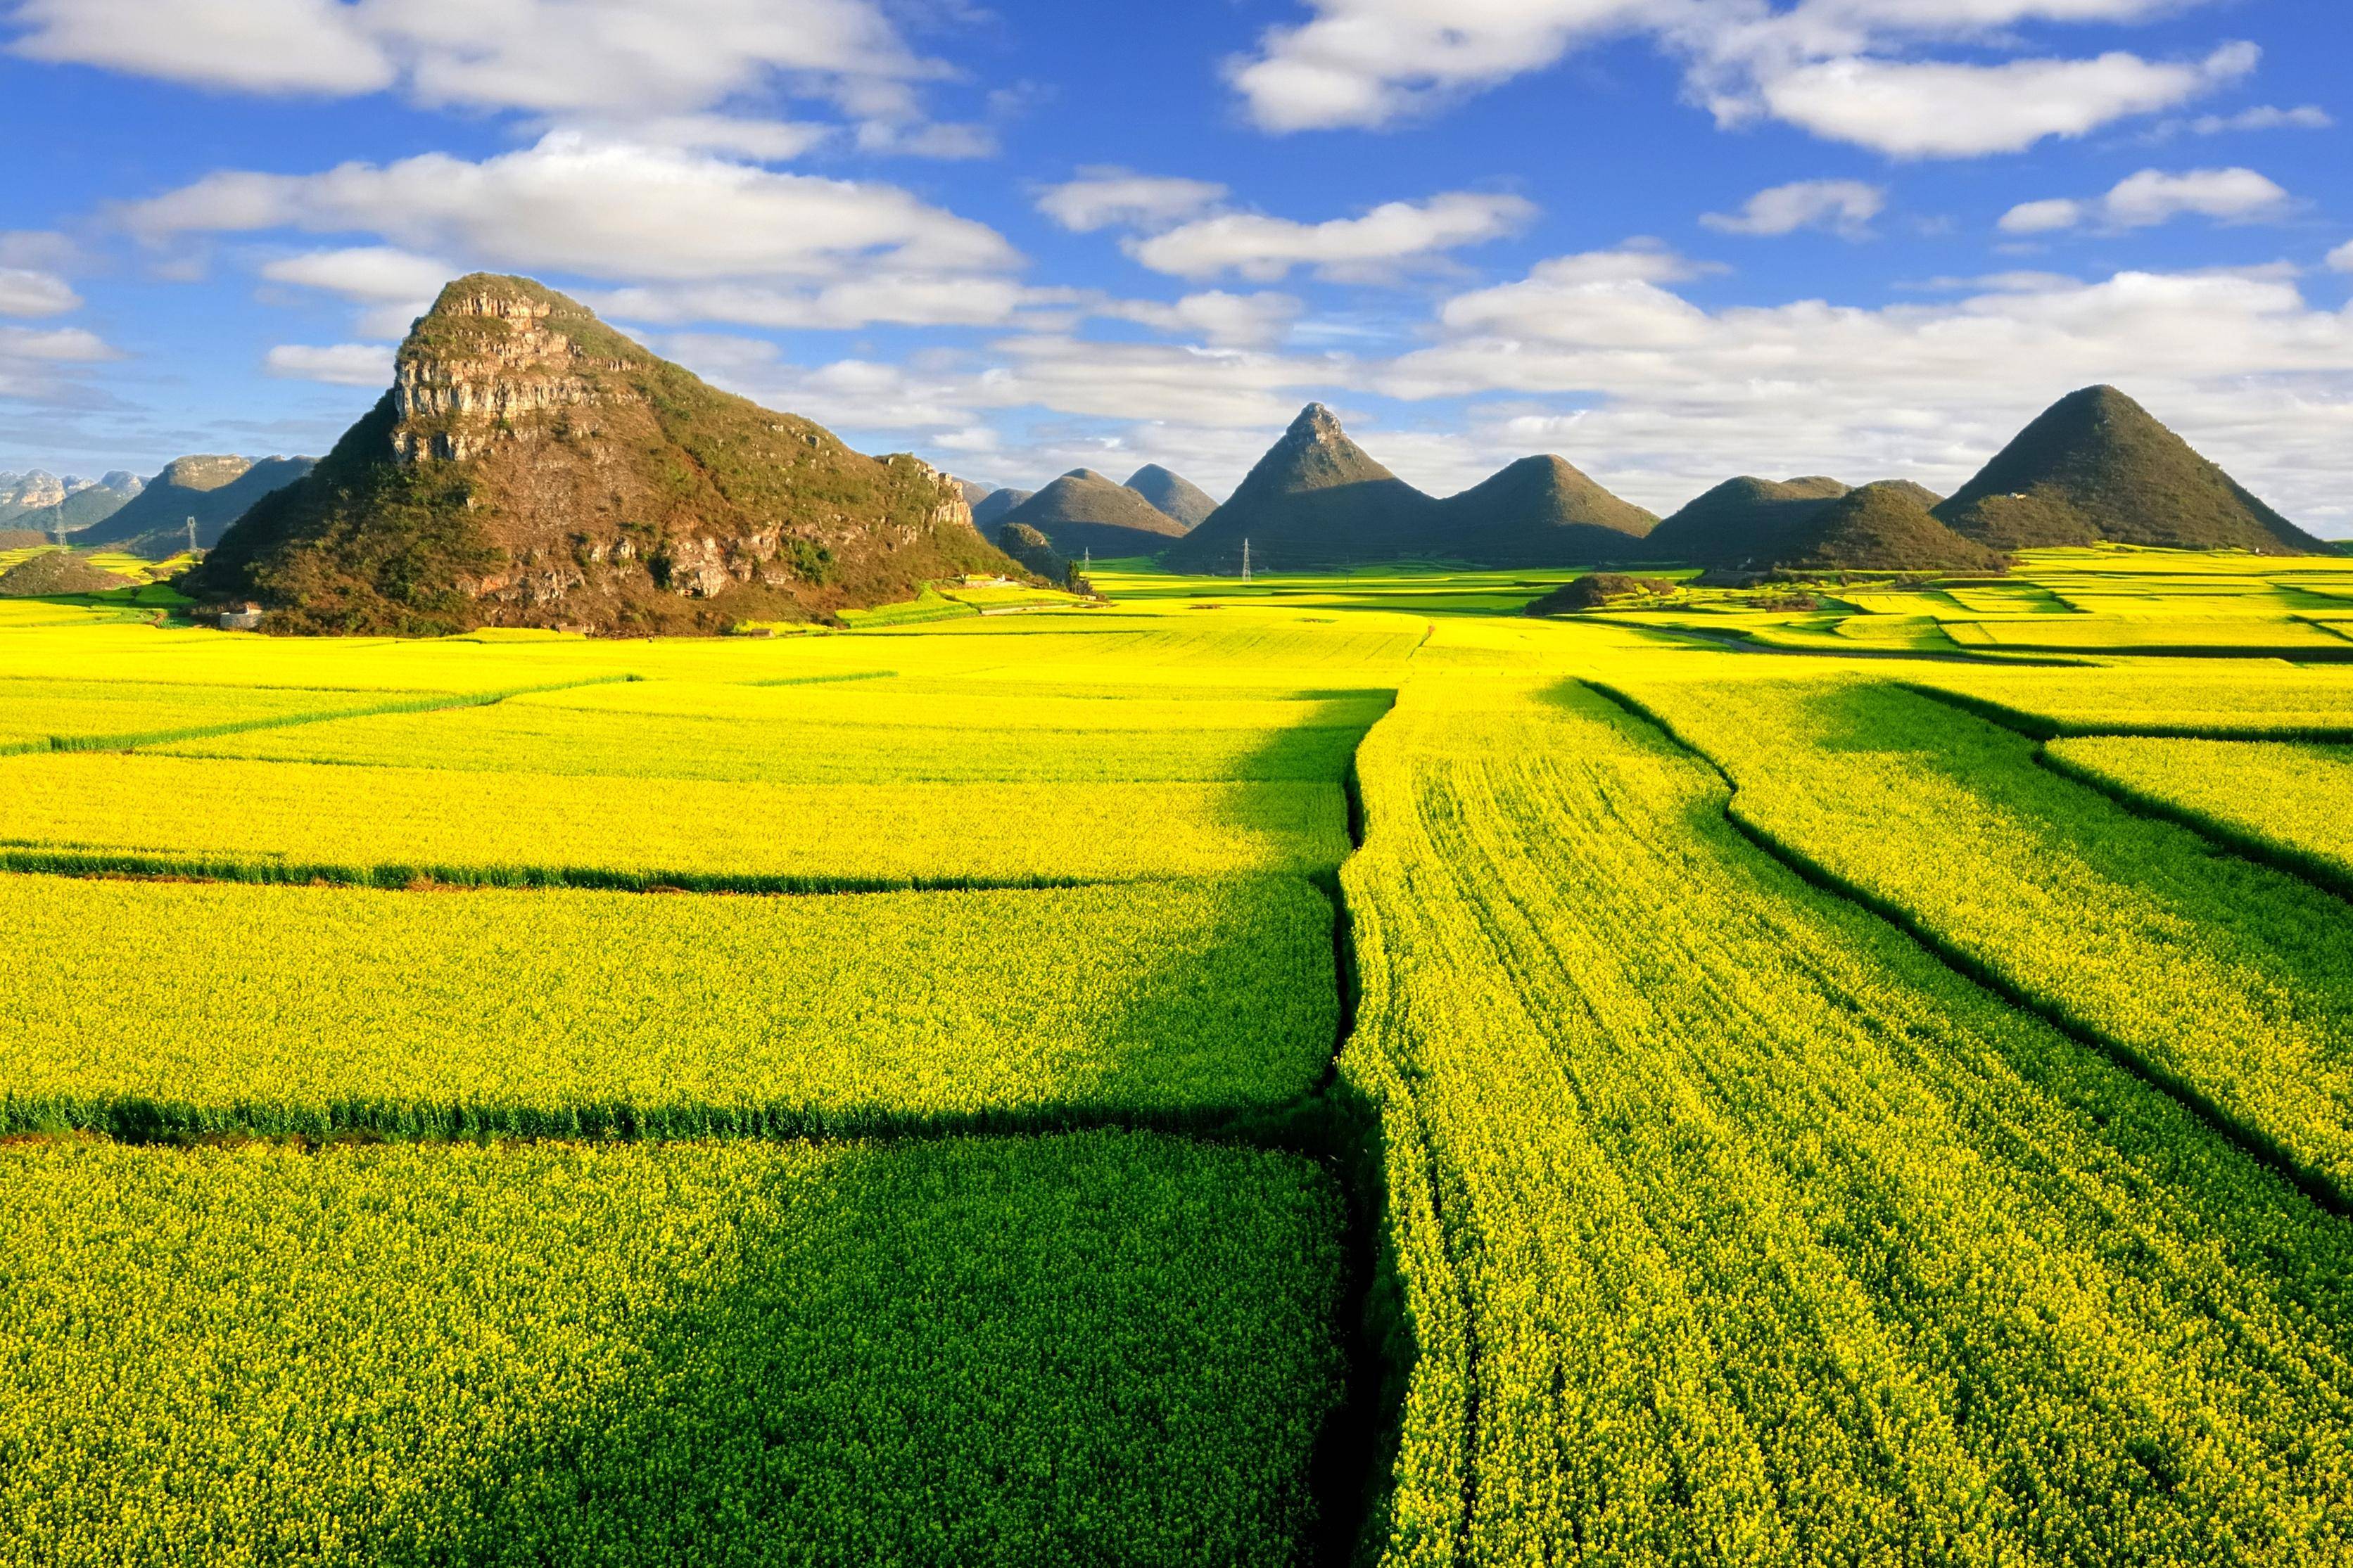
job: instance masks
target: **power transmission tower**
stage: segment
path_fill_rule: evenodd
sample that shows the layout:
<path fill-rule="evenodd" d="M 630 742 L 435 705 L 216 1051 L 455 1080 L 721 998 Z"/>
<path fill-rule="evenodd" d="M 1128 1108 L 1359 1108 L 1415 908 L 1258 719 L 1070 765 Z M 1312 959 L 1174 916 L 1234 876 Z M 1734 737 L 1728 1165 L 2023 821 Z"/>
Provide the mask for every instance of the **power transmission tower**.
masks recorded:
<path fill-rule="evenodd" d="M 193 555 L 197 548 L 197 528 L 196 520 L 190 516 L 185 520 L 188 541 L 188 551 Z"/>
<path fill-rule="evenodd" d="M 1241 581 L 1246 584 L 1251 580 L 1249 541 L 1246 537 L 1242 543 L 1242 554 Z"/>

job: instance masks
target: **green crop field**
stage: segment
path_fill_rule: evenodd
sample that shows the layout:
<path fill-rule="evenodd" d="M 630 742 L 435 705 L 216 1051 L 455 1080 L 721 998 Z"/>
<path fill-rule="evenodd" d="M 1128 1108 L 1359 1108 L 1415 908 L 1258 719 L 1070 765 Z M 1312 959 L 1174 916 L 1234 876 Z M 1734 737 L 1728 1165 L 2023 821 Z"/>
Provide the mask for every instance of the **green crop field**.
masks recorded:
<path fill-rule="evenodd" d="M 2332 1565 L 2353 1550 L 2353 661 L 2347 563 L 2105 547 L 2028 552 L 2011 577 L 1881 576 L 1726 587 L 1675 571 L 1628 609 L 1522 615 L 1570 574 L 1396 564 L 1238 582 L 1096 563 L 1106 603 L 948 584 L 828 629 L 655 641 L 492 630 L 439 639 L 252 637 L 79 599 L 0 605 L 0 1565 L 135 1563 L 1675 1564 Z"/>

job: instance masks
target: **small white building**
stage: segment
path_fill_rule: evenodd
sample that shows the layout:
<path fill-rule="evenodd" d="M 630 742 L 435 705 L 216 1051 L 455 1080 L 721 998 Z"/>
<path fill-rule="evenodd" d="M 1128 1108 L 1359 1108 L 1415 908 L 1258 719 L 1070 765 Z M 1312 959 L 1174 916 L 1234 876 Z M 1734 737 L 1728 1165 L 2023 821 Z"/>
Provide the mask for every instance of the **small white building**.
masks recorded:
<path fill-rule="evenodd" d="M 223 630 L 244 631 L 258 630 L 262 618 L 262 607 L 256 603 L 248 601 L 221 612 L 218 616 L 218 626 Z"/>

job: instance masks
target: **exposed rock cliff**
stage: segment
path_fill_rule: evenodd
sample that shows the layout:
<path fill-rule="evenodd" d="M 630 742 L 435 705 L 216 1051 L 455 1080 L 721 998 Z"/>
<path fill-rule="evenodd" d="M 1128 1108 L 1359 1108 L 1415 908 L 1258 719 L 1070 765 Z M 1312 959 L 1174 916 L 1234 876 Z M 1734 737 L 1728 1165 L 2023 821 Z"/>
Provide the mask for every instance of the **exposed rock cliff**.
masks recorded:
<path fill-rule="evenodd" d="M 616 632 L 719 630 L 737 620 L 822 617 L 838 609 L 911 597 L 924 580 L 1012 564 L 979 535 L 957 482 L 912 457 L 865 458 L 813 423 L 720 392 L 606 326 L 582 305 L 525 279 L 476 274 L 451 283 L 399 348 L 393 386 L 309 478 L 258 503 L 206 562 L 195 585 L 204 593 L 253 595 L 270 610 L 270 629 L 432 632 L 481 625 L 562 626 Z"/>

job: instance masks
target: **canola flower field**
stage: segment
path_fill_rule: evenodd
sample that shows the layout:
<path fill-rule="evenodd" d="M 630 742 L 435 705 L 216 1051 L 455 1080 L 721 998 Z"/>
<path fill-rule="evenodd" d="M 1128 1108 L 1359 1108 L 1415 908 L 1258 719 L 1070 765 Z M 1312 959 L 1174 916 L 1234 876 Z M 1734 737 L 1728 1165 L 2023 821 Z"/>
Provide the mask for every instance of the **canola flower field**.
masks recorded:
<path fill-rule="evenodd" d="M 2353 879 L 2339 811 L 2353 740 L 2353 666 L 2307 639 L 2353 579 L 2335 563 L 2107 550 L 2033 554 L 2014 580 L 1832 585 L 1810 609 L 1683 585 L 1667 606 L 1532 620 L 1518 612 L 1562 576 L 1400 567 L 1240 583 L 1099 569 L 1110 602 L 997 616 L 909 605 L 835 632 L 647 643 L 509 632 L 417 642 L 229 636 L 58 601 L 0 612 L 0 921 L 23 959 L 0 975 L 0 1563 L 758 1563 L 2334 1564 L 2353 1552 Z"/>

